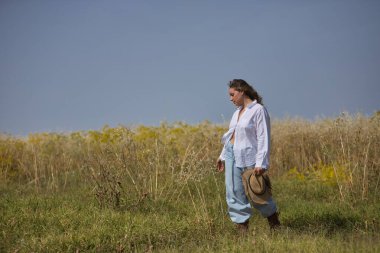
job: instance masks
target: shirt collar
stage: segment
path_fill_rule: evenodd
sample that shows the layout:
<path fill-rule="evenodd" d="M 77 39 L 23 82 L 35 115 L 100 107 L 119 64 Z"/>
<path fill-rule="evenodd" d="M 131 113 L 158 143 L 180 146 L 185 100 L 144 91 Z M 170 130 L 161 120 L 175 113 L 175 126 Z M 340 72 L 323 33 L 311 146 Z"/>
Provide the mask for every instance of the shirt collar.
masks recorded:
<path fill-rule="evenodd" d="M 247 108 L 250 109 L 256 104 L 257 104 L 257 100 L 255 100 L 257 99 L 253 100 L 253 102 L 248 105 Z M 241 110 L 242 106 L 240 106 L 236 109 Z"/>
<path fill-rule="evenodd" d="M 248 109 L 252 108 L 256 103 L 257 105 L 257 100 L 256 99 L 246 107 L 250 108 Z"/>

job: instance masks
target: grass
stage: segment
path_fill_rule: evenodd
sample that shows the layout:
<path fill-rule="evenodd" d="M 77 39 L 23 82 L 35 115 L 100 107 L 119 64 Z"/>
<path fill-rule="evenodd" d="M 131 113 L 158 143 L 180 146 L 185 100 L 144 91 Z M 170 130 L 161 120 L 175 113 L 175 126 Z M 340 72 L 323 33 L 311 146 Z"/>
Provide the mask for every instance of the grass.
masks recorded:
<path fill-rule="evenodd" d="M 290 251 L 303 252 L 375 252 L 380 250 L 379 221 L 380 203 L 358 203 L 353 207 L 335 198 L 330 187 L 308 183 L 291 182 L 287 179 L 276 179 L 274 183 L 276 196 L 281 212 L 282 229 L 274 233 L 270 233 L 266 220 L 255 214 L 251 220 L 251 226 L 247 237 L 241 238 L 235 234 L 234 228 L 225 213 L 226 207 L 224 203 L 222 209 L 218 208 L 218 198 L 224 198 L 224 191 L 214 193 L 209 199 L 209 209 L 206 216 L 200 216 L 198 207 L 202 205 L 200 200 L 195 200 L 197 208 L 193 206 L 189 194 L 177 203 L 153 200 L 148 198 L 128 210 L 117 210 L 110 208 L 101 208 L 97 203 L 89 188 L 85 187 L 59 192 L 40 192 L 28 191 L 21 187 L 2 189 L 1 198 L 1 252 L 81 252 L 85 251 L 96 252 L 143 252 L 147 251 L 168 252 L 244 252 L 254 249 L 260 252 L 286 252 Z M 198 183 L 206 188 L 210 180 L 204 179 Z M 216 175 L 217 180 L 222 180 L 221 175 Z"/>
<path fill-rule="evenodd" d="M 273 123 L 271 175 L 274 187 L 273 191 L 281 213 L 282 228 L 275 232 L 269 231 L 267 221 L 255 213 L 251 219 L 248 237 L 239 237 L 228 217 L 225 200 L 224 175 L 214 172 L 214 162 L 220 151 L 219 138 L 226 128 L 205 122 L 194 126 L 178 123 L 171 125 L 164 124 L 159 127 L 140 127 L 135 129 L 106 127 L 99 131 L 78 132 L 67 134 L 48 133 L 34 134 L 25 139 L 8 136 L 0 136 L 0 252 L 250 252 L 380 252 L 380 227 L 379 178 L 380 116 L 376 114 L 372 117 L 349 116 L 312 122 L 292 119 Z"/>

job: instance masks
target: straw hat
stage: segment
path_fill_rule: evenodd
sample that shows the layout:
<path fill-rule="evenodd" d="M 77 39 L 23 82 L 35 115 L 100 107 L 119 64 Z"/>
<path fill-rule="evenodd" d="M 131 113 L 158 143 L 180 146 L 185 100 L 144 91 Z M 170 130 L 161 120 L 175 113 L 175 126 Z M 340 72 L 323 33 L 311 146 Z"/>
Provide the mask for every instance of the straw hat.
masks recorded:
<path fill-rule="evenodd" d="M 268 173 L 266 171 L 260 175 L 255 175 L 253 167 L 245 170 L 242 174 L 242 180 L 247 197 L 255 204 L 267 204 L 272 195 L 271 190 L 271 184 Z"/>

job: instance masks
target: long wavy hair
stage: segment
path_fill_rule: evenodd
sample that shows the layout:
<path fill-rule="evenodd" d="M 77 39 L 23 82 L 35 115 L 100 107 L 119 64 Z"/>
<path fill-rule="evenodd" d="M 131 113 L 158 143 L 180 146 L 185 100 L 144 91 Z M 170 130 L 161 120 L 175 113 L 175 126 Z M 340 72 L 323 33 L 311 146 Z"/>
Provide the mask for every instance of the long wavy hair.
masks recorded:
<path fill-rule="evenodd" d="M 234 79 L 228 83 L 229 88 L 233 88 L 238 91 L 242 92 L 250 98 L 250 99 L 255 100 L 260 104 L 263 105 L 262 98 L 255 89 L 244 80 L 242 79 Z"/>

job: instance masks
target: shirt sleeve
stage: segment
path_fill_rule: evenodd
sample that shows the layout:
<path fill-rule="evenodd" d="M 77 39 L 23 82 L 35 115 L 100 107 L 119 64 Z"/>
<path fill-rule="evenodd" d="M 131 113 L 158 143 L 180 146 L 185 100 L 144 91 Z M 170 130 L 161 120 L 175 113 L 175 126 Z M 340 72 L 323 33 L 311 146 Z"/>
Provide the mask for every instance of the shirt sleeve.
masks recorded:
<path fill-rule="evenodd" d="M 224 145 L 221 153 L 219 157 L 221 159 L 219 160 L 225 161 L 225 147 Z"/>
<path fill-rule="evenodd" d="M 231 133 L 231 127 L 223 136 L 221 141 L 223 144 L 223 148 L 221 153 L 219 157 L 223 162 L 225 160 L 225 156 L 226 148 L 225 149 L 226 144 L 230 137 Z"/>
<path fill-rule="evenodd" d="M 257 151 L 255 166 L 256 167 L 261 167 L 267 169 L 269 166 L 269 162 L 270 140 L 270 120 L 269 115 L 265 108 L 263 107 L 258 110 L 256 120 L 256 131 L 258 144 Z"/>
<path fill-rule="evenodd" d="M 223 144 L 223 148 L 221 153 L 219 157 L 223 162 L 225 159 L 225 154 L 226 150 L 225 146 L 228 141 L 231 137 L 231 136 L 234 131 L 233 124 L 236 120 L 237 115 L 239 111 L 237 109 L 234 113 L 230 122 L 228 131 L 223 135 L 222 140 L 221 140 Z"/>

